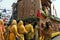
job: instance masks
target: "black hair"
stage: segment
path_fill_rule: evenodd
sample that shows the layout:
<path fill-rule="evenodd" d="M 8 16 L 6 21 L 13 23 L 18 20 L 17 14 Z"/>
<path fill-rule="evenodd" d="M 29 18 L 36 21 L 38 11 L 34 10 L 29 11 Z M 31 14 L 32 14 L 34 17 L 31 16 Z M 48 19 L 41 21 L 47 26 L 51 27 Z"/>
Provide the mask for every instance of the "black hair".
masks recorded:
<path fill-rule="evenodd" d="M 34 29 L 37 24 L 37 22 L 35 22 L 33 23 L 33 27 Z"/>
<path fill-rule="evenodd" d="M 44 29 L 44 30 L 48 30 L 49 28 L 49 22 L 46 22 L 45 26 L 46 25 Z"/>

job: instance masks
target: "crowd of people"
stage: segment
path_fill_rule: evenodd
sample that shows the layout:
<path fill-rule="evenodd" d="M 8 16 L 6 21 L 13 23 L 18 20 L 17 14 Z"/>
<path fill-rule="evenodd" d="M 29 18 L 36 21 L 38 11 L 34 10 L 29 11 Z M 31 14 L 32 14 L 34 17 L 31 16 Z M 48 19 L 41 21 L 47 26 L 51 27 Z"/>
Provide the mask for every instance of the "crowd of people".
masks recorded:
<path fill-rule="evenodd" d="M 41 39 L 46 40 L 50 40 L 52 29 L 51 28 L 51 24 L 48 22 L 44 23 L 46 24 L 41 23 L 40 25 L 40 21 L 39 19 L 36 23 L 35 21 L 33 25 L 31 23 L 27 22 L 24 24 L 25 23 L 21 20 L 20 19 L 17 23 L 17 21 L 13 19 L 13 20 L 9 22 L 9 25 L 4 25 L 4 23 L 2 19 L 0 19 L 0 40 L 43 40 Z M 42 36 L 42 39 L 39 38 Z"/>

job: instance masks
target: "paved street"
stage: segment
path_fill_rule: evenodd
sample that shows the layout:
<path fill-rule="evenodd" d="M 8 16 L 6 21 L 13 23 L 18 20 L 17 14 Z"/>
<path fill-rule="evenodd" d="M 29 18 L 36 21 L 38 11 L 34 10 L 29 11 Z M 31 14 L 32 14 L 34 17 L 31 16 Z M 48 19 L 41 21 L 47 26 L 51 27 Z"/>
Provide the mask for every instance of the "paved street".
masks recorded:
<path fill-rule="evenodd" d="M 52 39 L 53 40 L 60 40 L 60 36 L 58 36 Z"/>

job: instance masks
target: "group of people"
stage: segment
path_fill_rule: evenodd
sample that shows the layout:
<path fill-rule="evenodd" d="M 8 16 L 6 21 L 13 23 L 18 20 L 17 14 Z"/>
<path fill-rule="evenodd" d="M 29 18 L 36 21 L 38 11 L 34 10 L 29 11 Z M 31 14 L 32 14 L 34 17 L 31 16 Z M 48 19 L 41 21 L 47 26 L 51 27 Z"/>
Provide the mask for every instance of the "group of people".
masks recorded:
<path fill-rule="evenodd" d="M 40 30 L 40 40 L 51 40 L 51 35 L 54 31 L 53 30 L 52 25 L 50 21 L 46 22 L 45 24 L 43 23 L 41 23 Z"/>
<path fill-rule="evenodd" d="M 2 19 L 0 19 L 0 40 L 41 40 L 40 37 L 43 36 L 41 37 L 45 39 L 43 40 L 49 40 L 50 36 L 51 33 L 50 33 L 52 29 L 51 29 L 50 25 L 51 26 L 49 22 L 46 22 L 46 23 L 45 27 L 43 23 L 40 25 L 40 20 L 36 22 L 34 22 L 34 25 L 33 25 L 28 22 L 27 21 L 24 26 L 24 22 L 21 20 L 20 19 L 17 23 L 17 21 L 13 19 L 14 20 L 10 21 L 10 24 L 8 26 L 4 25 L 4 23 Z M 48 36 L 48 37 L 47 38 L 47 36 Z"/>
<path fill-rule="evenodd" d="M 13 19 L 14 20 L 10 21 L 8 26 L 3 24 L 5 23 L 4 22 L 1 18 L 0 20 L 0 40 L 35 40 L 34 33 L 35 35 L 35 31 L 33 30 L 35 30 L 33 26 L 33 25 L 28 22 L 26 22 L 25 26 L 23 22 L 22 19 L 21 21 L 20 19 L 18 23 L 17 21 Z M 34 26 L 35 26 L 35 25 L 34 24 Z"/>

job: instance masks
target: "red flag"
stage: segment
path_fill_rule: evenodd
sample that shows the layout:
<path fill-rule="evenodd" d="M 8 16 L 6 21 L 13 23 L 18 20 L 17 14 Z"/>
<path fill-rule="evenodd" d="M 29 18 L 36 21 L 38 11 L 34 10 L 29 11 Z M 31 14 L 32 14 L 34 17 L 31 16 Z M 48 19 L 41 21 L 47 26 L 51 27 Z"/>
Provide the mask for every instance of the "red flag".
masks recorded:
<path fill-rule="evenodd" d="M 39 18 L 43 18 L 43 17 L 40 11 L 38 9 L 37 14 L 38 19 Z"/>

